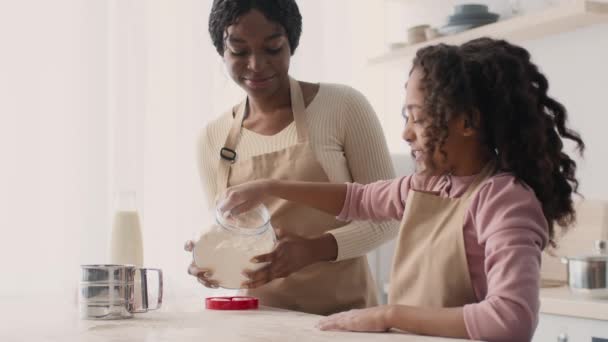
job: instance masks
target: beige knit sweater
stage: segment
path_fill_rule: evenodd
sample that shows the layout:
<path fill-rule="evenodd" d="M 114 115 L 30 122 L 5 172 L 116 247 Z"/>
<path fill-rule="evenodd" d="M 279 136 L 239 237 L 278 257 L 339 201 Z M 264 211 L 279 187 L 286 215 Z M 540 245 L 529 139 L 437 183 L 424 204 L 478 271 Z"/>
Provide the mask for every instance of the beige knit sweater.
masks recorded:
<path fill-rule="evenodd" d="M 354 182 L 366 184 L 376 181 L 394 178 L 394 171 L 382 129 L 373 109 L 362 94 L 347 86 L 322 83 L 317 94 L 306 109 L 306 122 L 308 126 L 310 143 L 314 153 L 331 181 L 335 183 Z M 366 222 L 352 222 L 344 226 L 329 232 L 337 239 L 338 253 L 337 261 L 360 256 L 396 236 L 399 225 L 393 222 L 376 223 Z M 213 206 L 216 196 L 216 177 L 219 160 L 219 150 L 223 147 L 233 120 L 232 115 L 228 113 L 211 122 L 202 131 L 198 144 L 198 162 L 201 180 L 205 191 L 208 203 Z M 297 143 L 296 123 L 292 122 L 289 126 L 273 136 L 261 135 L 243 128 L 236 151 L 241 160 L 254 156 L 280 150 Z"/>

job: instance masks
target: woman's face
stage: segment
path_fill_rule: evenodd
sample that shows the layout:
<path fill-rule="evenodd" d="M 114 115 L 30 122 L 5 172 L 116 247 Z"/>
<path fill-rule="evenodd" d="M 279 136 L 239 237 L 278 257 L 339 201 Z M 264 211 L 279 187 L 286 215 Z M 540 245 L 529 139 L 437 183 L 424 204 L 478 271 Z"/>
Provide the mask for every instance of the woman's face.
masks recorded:
<path fill-rule="evenodd" d="M 291 52 L 288 40 L 283 27 L 277 23 L 269 21 L 260 11 L 254 9 L 238 18 L 237 22 L 227 28 L 227 36 L 225 40 L 224 60 L 231 78 L 252 97 L 268 97 L 274 95 L 284 86 L 289 86 L 288 74 Z"/>
<path fill-rule="evenodd" d="M 431 122 L 431 117 L 424 111 L 425 95 L 421 88 L 421 82 L 423 75 L 422 71 L 417 67 L 411 74 L 406 86 L 406 101 L 403 114 L 406 120 L 406 124 L 402 136 L 405 141 L 407 141 L 411 148 L 412 154 L 416 162 L 416 167 L 417 171 L 423 172 L 436 175 L 451 172 L 458 167 L 459 158 L 454 158 L 467 152 L 467 148 L 464 141 L 469 133 L 464 131 L 466 128 L 461 117 L 451 120 L 448 124 L 448 135 L 442 149 L 445 153 L 445 156 L 439 147 L 434 147 L 430 152 L 427 145 L 429 138 L 426 130 Z M 434 167 L 428 167 L 434 164 Z"/>

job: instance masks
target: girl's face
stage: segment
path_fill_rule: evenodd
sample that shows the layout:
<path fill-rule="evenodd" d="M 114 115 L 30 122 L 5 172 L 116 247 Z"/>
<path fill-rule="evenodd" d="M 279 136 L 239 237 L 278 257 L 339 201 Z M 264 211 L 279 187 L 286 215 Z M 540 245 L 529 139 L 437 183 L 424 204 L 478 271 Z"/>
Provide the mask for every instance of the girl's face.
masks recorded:
<path fill-rule="evenodd" d="M 254 9 L 238 18 L 237 22 L 227 28 L 227 36 L 225 40 L 224 60 L 231 78 L 251 96 L 260 97 L 268 97 L 280 90 L 282 86 L 288 85 L 288 74 L 291 52 L 288 40 L 283 27 L 276 23 L 270 21 L 259 11 Z"/>
<path fill-rule="evenodd" d="M 469 168 L 471 153 L 476 150 L 472 144 L 476 143 L 475 132 L 468 124 L 463 115 L 459 115 L 448 122 L 448 134 L 444 144 L 441 148 L 437 146 L 431 147 L 427 146 L 429 139 L 427 129 L 432 122 L 432 117 L 424 110 L 425 96 L 421 88 L 422 72 L 419 68 L 415 68 L 411 74 L 406 86 L 406 101 L 403 114 L 406 122 L 402 137 L 410 145 L 413 156 L 416 162 L 416 171 L 432 175 L 438 175 L 448 173 L 458 173 Z"/>

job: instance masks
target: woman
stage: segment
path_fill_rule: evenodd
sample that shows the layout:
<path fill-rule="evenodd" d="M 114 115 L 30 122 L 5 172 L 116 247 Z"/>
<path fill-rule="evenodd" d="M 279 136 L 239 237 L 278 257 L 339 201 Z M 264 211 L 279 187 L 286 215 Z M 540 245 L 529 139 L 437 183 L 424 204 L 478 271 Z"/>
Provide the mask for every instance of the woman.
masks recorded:
<path fill-rule="evenodd" d="M 228 187 L 263 178 L 324 182 L 370 182 L 393 177 L 393 169 L 380 125 L 371 107 L 361 94 L 346 86 L 299 82 L 288 76 L 290 58 L 297 48 L 301 31 L 301 17 L 295 0 L 262 1 L 240 0 L 218 0 L 213 3 L 208 29 L 216 49 L 223 58 L 230 76 L 248 95 L 244 101 L 208 125 L 203 131 L 199 143 L 200 171 L 209 203 L 215 203 L 216 196 Z M 281 237 L 272 253 L 257 258 L 259 262 L 271 262 L 266 267 L 249 274 L 251 281 L 246 284 L 248 294 L 258 297 L 264 305 L 318 314 L 329 314 L 353 308 L 365 308 L 376 304 L 376 292 L 364 253 L 397 235 L 397 226 L 390 223 L 342 223 L 332 216 L 304 206 L 277 200 L 264 202 L 271 212 L 273 226 L 281 230 L 276 233 Z M 196 276 L 207 287 L 217 287 L 210 270 L 201 270 L 192 265 L 188 272 Z M 192 250 L 190 241 L 185 249 Z"/>

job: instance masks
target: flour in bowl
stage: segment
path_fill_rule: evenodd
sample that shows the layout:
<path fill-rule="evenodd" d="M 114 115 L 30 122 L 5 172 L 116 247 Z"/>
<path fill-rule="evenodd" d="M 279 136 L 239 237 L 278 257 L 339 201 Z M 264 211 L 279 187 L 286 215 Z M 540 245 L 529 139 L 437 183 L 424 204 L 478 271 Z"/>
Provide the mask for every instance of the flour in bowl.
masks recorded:
<path fill-rule="evenodd" d="M 207 268 L 213 271 L 211 279 L 217 281 L 221 287 L 231 289 L 238 289 L 247 278 L 242 273 L 244 269 L 257 270 L 265 264 L 254 264 L 249 261 L 255 256 L 271 252 L 275 243 L 275 234 L 267 219 L 266 223 L 254 212 L 241 214 L 237 217 L 224 217 L 220 223 L 233 229 L 226 228 L 219 225 L 214 225 L 203 234 L 195 244 L 193 254 L 195 264 L 200 268 Z M 254 227 L 255 229 L 248 229 L 243 227 Z"/>

